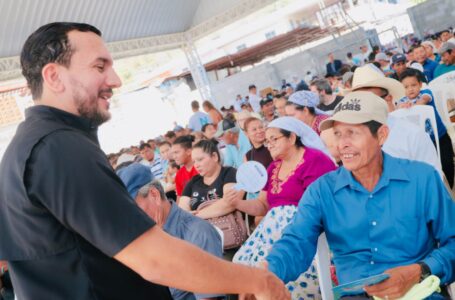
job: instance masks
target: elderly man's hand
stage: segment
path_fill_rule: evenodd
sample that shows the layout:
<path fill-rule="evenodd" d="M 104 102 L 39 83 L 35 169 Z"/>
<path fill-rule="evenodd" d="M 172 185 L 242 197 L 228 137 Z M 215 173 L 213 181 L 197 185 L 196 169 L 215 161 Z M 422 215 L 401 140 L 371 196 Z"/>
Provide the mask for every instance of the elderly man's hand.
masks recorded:
<path fill-rule="evenodd" d="M 365 290 L 369 295 L 378 297 L 384 299 L 396 299 L 401 297 L 405 295 L 415 284 L 419 283 L 421 274 L 421 267 L 417 264 L 413 264 L 411 265 L 398 267 L 387 270 L 384 273 L 390 274 L 390 278 L 380 283 L 365 288 Z"/>
<path fill-rule="evenodd" d="M 254 295 L 250 294 L 239 295 L 239 300 L 251 300 L 274 299 L 291 299 L 290 293 L 284 285 L 282 281 L 277 278 L 273 273 L 269 273 L 269 281 L 267 285 L 268 289 L 263 291 L 259 294 Z M 268 265 L 267 261 L 263 261 L 256 266 L 261 269 L 268 270 Z"/>
<path fill-rule="evenodd" d="M 267 281 L 266 288 L 259 292 L 254 295 L 256 300 L 290 300 L 291 296 L 289 292 L 282 281 L 272 273 L 267 271 Z"/>

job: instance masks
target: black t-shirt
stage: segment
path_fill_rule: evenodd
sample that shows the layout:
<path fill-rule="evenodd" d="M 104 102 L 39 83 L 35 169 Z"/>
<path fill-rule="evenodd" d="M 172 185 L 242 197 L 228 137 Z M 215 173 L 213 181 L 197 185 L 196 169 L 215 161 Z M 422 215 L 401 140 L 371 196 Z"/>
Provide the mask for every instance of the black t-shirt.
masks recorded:
<path fill-rule="evenodd" d="M 8 176 L 10 184 L 0 183 L 0 259 L 8 261 L 13 285 L 19 299 L 171 299 L 168 288 L 150 283 L 112 257 L 156 224 L 131 199 L 124 185 L 111 168 L 105 155 L 99 148 L 96 131 L 87 120 L 50 107 L 37 106 L 27 110 L 25 125 L 20 126 L 2 161 L 0 172 L 0 177 Z M 60 123 L 66 125 L 66 130 L 58 130 L 44 136 L 33 148 L 25 164 L 24 174 L 18 173 L 20 162 L 17 157 L 30 150 L 22 147 L 31 136 L 39 136 L 41 128 L 48 128 Z"/>
<path fill-rule="evenodd" d="M 273 160 L 271 156 L 270 151 L 263 145 L 256 149 L 254 147 L 246 153 L 246 157 L 247 161 L 256 161 L 260 163 L 267 169 L 270 164 Z"/>
<path fill-rule="evenodd" d="M 236 183 L 236 169 L 232 167 L 225 167 L 223 166 L 218 177 L 216 179 L 212 184 L 208 185 L 205 184 L 201 175 L 196 175 L 188 182 L 183 191 L 182 196 L 186 196 L 190 198 L 190 204 L 191 210 L 196 210 L 200 204 L 206 201 L 211 200 L 218 199 L 223 197 L 223 188 L 225 184 L 230 183 Z"/>
<path fill-rule="evenodd" d="M 341 96 L 336 96 L 334 101 L 330 104 L 328 105 L 324 105 L 326 104 L 320 103 L 318 106 L 318 108 L 323 111 L 330 111 L 334 110 L 337 105 L 343 100 L 343 97 Z"/>

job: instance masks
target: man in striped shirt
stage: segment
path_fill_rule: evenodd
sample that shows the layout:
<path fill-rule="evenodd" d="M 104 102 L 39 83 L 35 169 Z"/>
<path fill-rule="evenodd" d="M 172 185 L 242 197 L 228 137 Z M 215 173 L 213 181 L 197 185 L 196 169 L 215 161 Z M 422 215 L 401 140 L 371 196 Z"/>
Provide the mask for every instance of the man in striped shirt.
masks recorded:
<path fill-rule="evenodd" d="M 154 151 L 149 144 L 145 143 L 140 145 L 140 152 L 143 159 L 140 163 L 150 168 L 153 178 L 159 180 L 163 178 L 163 167 L 162 165 L 160 156 L 154 152 Z"/>

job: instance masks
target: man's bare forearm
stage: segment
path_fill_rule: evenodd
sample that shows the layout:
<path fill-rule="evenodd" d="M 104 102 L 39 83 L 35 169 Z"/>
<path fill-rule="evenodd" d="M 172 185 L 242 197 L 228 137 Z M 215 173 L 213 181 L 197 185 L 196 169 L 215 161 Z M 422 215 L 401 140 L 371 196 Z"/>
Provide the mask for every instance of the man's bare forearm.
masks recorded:
<path fill-rule="evenodd" d="M 198 293 L 258 293 L 267 288 L 267 283 L 273 275 L 262 270 L 234 264 L 225 261 L 205 252 L 190 244 L 170 236 L 155 226 L 131 243 L 116 255 L 115 258 L 129 267 L 151 282 Z"/>

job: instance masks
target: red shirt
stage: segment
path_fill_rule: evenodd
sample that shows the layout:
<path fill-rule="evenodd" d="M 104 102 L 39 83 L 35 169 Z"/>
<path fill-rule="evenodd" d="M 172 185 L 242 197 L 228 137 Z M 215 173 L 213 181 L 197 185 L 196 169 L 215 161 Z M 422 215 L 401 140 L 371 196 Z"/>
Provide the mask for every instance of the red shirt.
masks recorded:
<path fill-rule="evenodd" d="M 198 175 L 198 173 L 194 167 L 195 166 L 192 167 L 190 171 L 188 171 L 186 167 L 182 166 L 177 172 L 175 178 L 176 195 L 181 196 L 184 188 L 190 179 L 196 175 Z"/>

